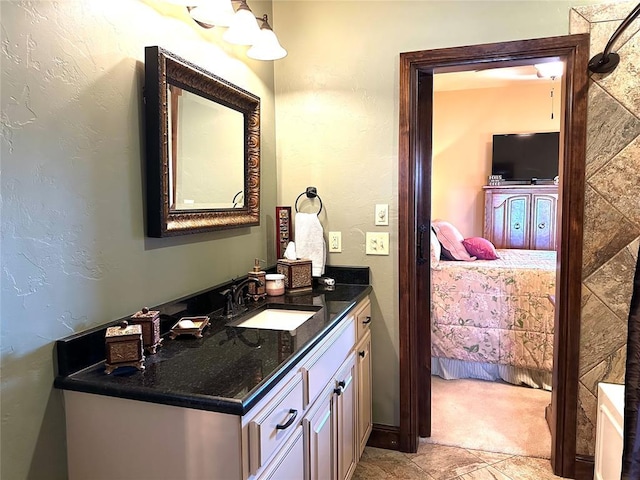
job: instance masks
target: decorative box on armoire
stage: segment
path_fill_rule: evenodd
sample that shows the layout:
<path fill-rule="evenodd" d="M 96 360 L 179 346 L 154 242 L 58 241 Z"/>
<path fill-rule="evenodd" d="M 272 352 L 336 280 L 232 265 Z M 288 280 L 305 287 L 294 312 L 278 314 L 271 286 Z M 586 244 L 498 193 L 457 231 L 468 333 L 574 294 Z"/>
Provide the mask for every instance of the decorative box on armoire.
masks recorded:
<path fill-rule="evenodd" d="M 105 366 L 105 370 L 107 374 L 112 373 L 116 368 L 126 366 L 131 366 L 136 368 L 141 371 L 145 369 L 144 362 L 142 327 L 141 325 L 129 325 L 127 321 L 123 321 L 119 325 L 107 328 L 105 335 L 105 353 L 106 357 Z"/>
<path fill-rule="evenodd" d="M 155 354 L 158 347 L 162 341 L 160 334 L 160 311 L 152 311 L 147 307 L 145 307 L 131 316 L 129 323 L 142 326 L 143 344 L 145 352 L 149 354 Z"/>

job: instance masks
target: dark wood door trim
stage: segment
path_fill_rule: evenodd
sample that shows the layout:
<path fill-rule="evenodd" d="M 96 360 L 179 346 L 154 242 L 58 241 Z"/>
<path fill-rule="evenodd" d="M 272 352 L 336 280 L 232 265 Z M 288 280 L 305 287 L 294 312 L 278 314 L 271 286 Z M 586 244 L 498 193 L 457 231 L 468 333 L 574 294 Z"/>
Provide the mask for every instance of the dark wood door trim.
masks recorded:
<path fill-rule="evenodd" d="M 424 133 L 418 136 L 419 141 L 416 147 L 416 194 L 416 213 L 418 228 L 417 234 L 420 247 L 418 254 L 416 270 L 416 313 L 418 338 L 423 339 L 423 345 L 431 345 L 430 306 L 431 279 L 430 270 L 430 222 L 422 223 L 420 219 L 429 219 L 431 210 L 431 156 L 425 157 L 423 153 L 432 151 L 433 95 L 433 73 L 418 70 L 417 91 L 419 101 L 417 107 L 416 130 Z M 431 356 L 422 354 L 423 347 L 418 353 L 418 376 L 417 380 L 418 396 L 418 411 L 423 413 L 418 417 L 418 436 L 423 437 L 431 437 Z"/>
<path fill-rule="evenodd" d="M 420 339 L 417 301 L 429 297 L 429 292 L 420 292 L 416 268 L 417 230 L 418 224 L 430 225 L 430 218 L 417 216 L 417 190 L 425 181 L 424 174 L 430 175 L 430 168 L 425 169 L 425 163 L 431 164 L 430 142 L 424 127 L 416 129 L 420 105 L 418 77 L 421 73 L 477 69 L 531 62 L 535 59 L 558 56 L 566 62 L 566 70 L 563 80 L 563 156 L 560 167 L 559 220 L 559 276 L 557 284 L 554 349 L 553 412 L 555 431 L 552 448 L 552 464 L 556 474 L 568 477 L 575 476 L 576 454 L 576 428 L 581 291 L 582 243 L 584 200 L 584 177 L 586 146 L 586 116 L 588 83 L 589 35 L 566 36 L 404 53 L 400 54 L 399 129 L 399 173 L 398 198 L 399 228 L 398 237 L 399 276 L 400 450 L 414 453 L 418 446 L 420 387 L 419 371 L 430 359 L 430 351 Z"/>

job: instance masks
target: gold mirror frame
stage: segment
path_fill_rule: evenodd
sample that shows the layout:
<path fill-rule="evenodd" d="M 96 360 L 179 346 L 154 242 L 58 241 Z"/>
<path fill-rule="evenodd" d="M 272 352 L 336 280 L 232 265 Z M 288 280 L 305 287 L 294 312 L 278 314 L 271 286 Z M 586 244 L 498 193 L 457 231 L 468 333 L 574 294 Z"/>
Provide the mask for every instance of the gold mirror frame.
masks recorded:
<path fill-rule="evenodd" d="M 147 156 L 146 166 L 147 234 L 151 237 L 164 237 L 259 225 L 260 221 L 260 99 L 251 93 L 157 46 L 145 47 L 145 97 Z M 244 120 L 244 204 L 239 208 L 207 210 L 171 210 L 170 172 L 176 170 L 171 167 L 170 137 L 172 133 L 168 109 L 169 85 L 174 85 L 243 114 Z"/>

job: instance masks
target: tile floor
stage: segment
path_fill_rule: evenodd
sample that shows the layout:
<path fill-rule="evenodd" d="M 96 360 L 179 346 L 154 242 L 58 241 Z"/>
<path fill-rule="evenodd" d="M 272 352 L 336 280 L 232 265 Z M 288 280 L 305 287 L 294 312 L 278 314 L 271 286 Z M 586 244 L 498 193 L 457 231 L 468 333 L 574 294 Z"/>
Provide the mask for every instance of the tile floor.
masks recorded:
<path fill-rule="evenodd" d="M 409 454 L 370 447 L 366 447 L 353 476 L 353 480 L 382 480 L 386 479 L 411 480 L 547 480 L 563 478 L 553 475 L 549 459 L 517 456 L 431 444 L 421 442 L 417 454 Z"/>

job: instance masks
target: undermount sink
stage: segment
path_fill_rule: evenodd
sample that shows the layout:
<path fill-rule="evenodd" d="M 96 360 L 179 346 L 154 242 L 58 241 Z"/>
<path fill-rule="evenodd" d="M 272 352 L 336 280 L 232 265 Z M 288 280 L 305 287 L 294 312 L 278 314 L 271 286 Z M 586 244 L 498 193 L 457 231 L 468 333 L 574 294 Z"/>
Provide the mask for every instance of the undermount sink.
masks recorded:
<path fill-rule="evenodd" d="M 236 327 L 264 329 L 271 330 L 278 330 L 293 331 L 314 315 L 322 307 L 316 307 L 312 309 L 295 309 L 271 307 L 260 311 L 248 318 L 242 319 L 232 325 Z"/>

